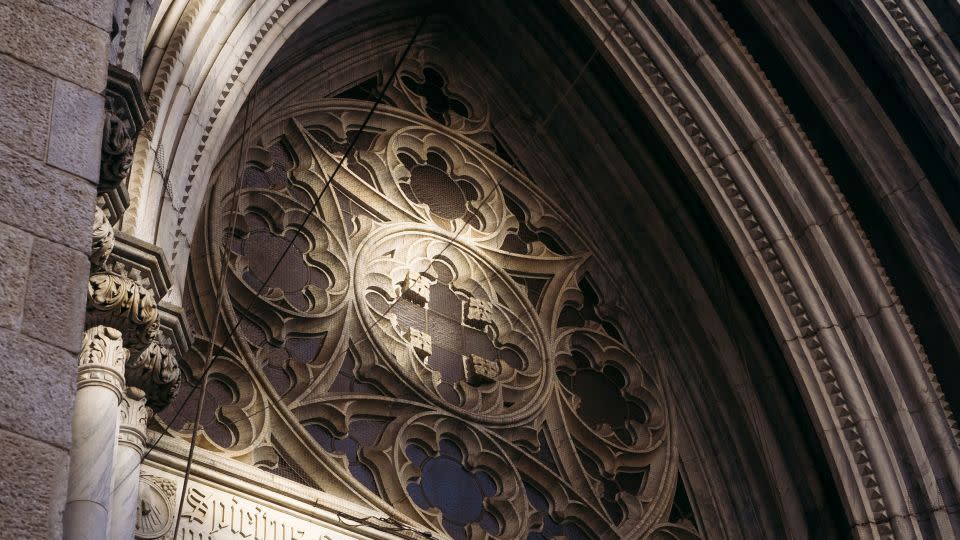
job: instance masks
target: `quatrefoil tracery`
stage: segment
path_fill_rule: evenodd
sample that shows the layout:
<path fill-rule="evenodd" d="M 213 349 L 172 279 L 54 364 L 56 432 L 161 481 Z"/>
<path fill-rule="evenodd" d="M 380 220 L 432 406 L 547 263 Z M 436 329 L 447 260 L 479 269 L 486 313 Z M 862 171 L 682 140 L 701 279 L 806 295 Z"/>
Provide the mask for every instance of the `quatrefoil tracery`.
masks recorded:
<path fill-rule="evenodd" d="M 476 211 L 476 205 L 480 199 L 480 193 L 474 181 L 467 177 L 453 177 L 449 172 L 450 167 L 440 153 L 432 150 L 427 153 L 426 162 L 420 162 L 408 152 L 400 152 L 397 157 L 406 169 L 406 176 L 401 178 L 400 187 L 410 199 L 427 206 L 432 218 L 445 227 L 450 228 L 459 220 L 477 229 L 483 229 L 482 218 Z"/>
<path fill-rule="evenodd" d="M 426 114 L 440 124 L 450 125 L 454 114 L 467 120 L 470 115 L 467 105 L 460 99 L 450 94 L 444 76 L 433 67 L 425 67 L 422 71 L 422 76 L 411 74 L 401 76 L 401 81 L 408 89 L 421 98 Z"/>
<path fill-rule="evenodd" d="M 409 378 L 413 384 L 444 406 L 482 418 L 492 414 L 529 414 L 534 395 L 544 389 L 542 364 L 544 340 L 536 324 L 530 324 L 535 317 L 509 280 L 470 249 L 426 229 L 421 232 L 407 228 L 385 228 L 361 253 L 356 268 L 367 270 L 357 275 L 359 302 L 375 342 L 386 357 L 395 360 L 399 376 Z M 443 253 L 442 259 L 430 255 Z M 491 299 L 499 301 L 495 309 Z"/>
<path fill-rule="evenodd" d="M 340 158 L 352 129 L 344 118 L 362 117 L 361 110 L 345 112 L 339 108 L 283 123 L 279 137 L 247 171 L 238 206 L 239 233 L 229 240 L 231 315 L 242 320 L 237 347 L 259 378 L 238 386 L 240 394 L 262 384 L 257 399 L 272 400 L 289 415 L 262 414 L 260 431 L 231 441 L 234 454 L 256 456 L 271 444 L 306 444 L 298 450 L 276 449 L 274 456 L 314 455 L 326 467 L 339 467 L 357 483 L 337 493 L 370 492 L 372 499 L 436 530 L 471 538 L 545 538 L 561 532 L 588 537 L 599 531 L 636 527 L 651 519 L 653 504 L 672 473 L 664 448 L 669 431 L 657 385 L 619 340 L 619 332 L 604 332 L 602 323 L 560 321 L 565 306 L 585 304 L 576 311 L 591 316 L 596 293 L 578 289 L 587 256 L 549 203 L 500 166 L 477 146 L 425 126 L 398 110 L 376 117 L 377 132 L 367 135 L 312 215 L 305 215 L 325 178 L 318 173 Z M 430 494 L 438 470 L 469 483 L 471 512 L 460 513 Z M 263 264 L 291 237 L 295 242 L 281 263 L 285 272 L 268 280 Z M 276 438 L 283 418 L 293 418 L 296 437 Z M 601 394 L 617 406 L 613 413 L 591 401 Z M 551 485 L 549 497 L 526 488 Z M 270 293 L 259 299 L 253 293 L 265 282 Z M 293 225 L 306 218 L 302 234 L 293 236 Z M 318 476 L 303 480 L 317 486 L 325 480 Z M 504 179 L 512 186 L 509 195 L 499 188 Z M 226 197 L 221 204 L 230 209 L 236 201 Z M 330 470 L 308 465 L 302 471 Z"/>

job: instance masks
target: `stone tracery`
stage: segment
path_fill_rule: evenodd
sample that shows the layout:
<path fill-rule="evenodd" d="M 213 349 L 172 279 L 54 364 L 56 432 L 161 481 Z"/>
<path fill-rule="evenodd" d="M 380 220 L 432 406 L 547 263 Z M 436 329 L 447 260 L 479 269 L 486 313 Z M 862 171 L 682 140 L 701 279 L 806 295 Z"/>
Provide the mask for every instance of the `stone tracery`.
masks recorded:
<path fill-rule="evenodd" d="M 589 264 L 576 286 L 536 267 L 504 270 L 539 314 L 562 304 L 559 327 L 590 330 L 637 348 L 636 327 L 667 327 L 661 349 L 678 347 L 651 380 L 682 405 L 668 424 L 683 448 L 692 495 L 707 503 L 696 517 L 709 535 L 745 536 L 752 524 L 772 535 L 803 537 L 842 527 L 862 536 L 948 536 L 956 527 L 957 446 L 956 391 L 949 362 L 958 342 L 955 276 L 949 261 L 957 258 L 954 201 L 936 179 L 958 168 L 949 121 L 957 96 L 956 44 L 944 39 L 951 7 L 932 0 L 779 5 L 774 0 L 636 2 L 565 2 L 565 15 L 515 2 L 464 3 L 441 10 L 434 34 L 421 41 L 439 45 L 484 76 L 472 78 L 489 94 L 515 86 L 523 97 L 490 102 L 519 112 L 513 127 L 495 112 L 498 137 L 484 141 L 487 112 L 452 64 L 421 55 L 402 71 L 387 103 L 487 147 L 510 164 L 566 191 L 592 191 L 565 174 L 543 174 L 561 161 L 548 148 L 584 159 L 580 168 L 612 180 L 596 185 L 626 202 L 586 198 L 580 217 L 598 216 L 596 254 L 638 253 L 613 280 L 639 280 L 640 300 L 667 307 L 647 319 L 610 315 L 610 277 Z M 173 325 L 180 299 L 201 295 L 184 265 L 215 160 L 234 151 L 228 130 L 257 86 L 277 88 L 295 77 L 299 96 L 370 100 L 383 82 L 374 48 L 394 53 L 414 14 L 383 2 L 330 12 L 323 1 L 243 0 L 227 9 L 207 0 L 169 2 L 117 0 L 109 60 L 144 82 L 150 104 L 118 101 L 111 68 L 100 169 L 54 160 L 59 149 L 92 156 L 98 148 L 62 146 L 63 130 L 100 148 L 99 129 L 77 129 L 55 113 L 40 119 L 38 154 L 25 151 L 8 132 L 3 146 L 58 169 L 97 182 L 102 205 L 93 260 L 97 276 L 91 322 L 127 325 L 109 291 L 152 288 L 165 335 L 153 341 L 155 324 L 127 326 L 115 341 L 132 350 L 109 385 L 121 390 L 121 422 L 141 386 L 170 384 L 171 352 L 189 349 L 189 328 Z M 303 286 L 329 289 L 329 267 L 304 261 L 311 239 L 297 234 L 298 246 L 286 262 L 304 269 L 278 285 L 262 307 L 236 314 L 245 327 L 212 378 L 214 413 L 203 417 L 206 449 L 270 470 L 318 487 L 314 461 L 294 444 L 302 419 L 325 419 L 331 438 L 357 441 L 346 461 L 366 466 L 362 448 L 376 446 L 389 421 L 351 410 L 357 395 L 415 402 L 448 415 L 462 406 L 458 383 L 482 390 L 500 387 L 499 332 L 484 301 L 436 280 L 467 313 L 439 311 L 465 328 L 486 322 L 463 371 L 443 382 L 440 400 L 423 378 L 397 379 L 392 363 L 348 309 L 298 325 L 314 307 Z M 576 433 L 627 446 L 640 441 L 640 431 L 624 417 L 656 417 L 627 391 L 627 377 L 606 352 L 572 340 L 556 353 L 548 374 Z M 648 472 L 636 463 L 612 472 L 596 449 L 575 439 L 573 452 L 534 414 L 535 429 L 509 444 L 556 475 L 583 468 L 580 495 L 594 490 L 600 516 L 617 522 L 625 506 L 609 495 L 643 486 Z M 371 223 L 455 219 L 485 227 L 476 216 L 451 212 L 427 190 L 405 190 L 417 217 L 369 206 L 369 196 L 353 185 L 334 189 L 319 219 L 333 222 L 348 263 L 354 261 L 349 240 L 369 237 Z M 20 315 L 15 306 L 4 328 L 68 350 L 61 316 L 77 303 L 47 284 L 45 244 L 27 238 L 31 279 Z M 278 130 L 259 140 L 269 157 L 245 155 L 261 166 L 245 187 L 280 189 L 306 174 L 299 167 L 337 159 L 358 123 L 350 119 L 325 142 L 314 118 L 305 125 L 324 151 L 303 162 Z M 499 249 L 523 256 L 580 255 L 584 249 L 534 205 L 525 189 L 509 185 L 520 197 L 504 199 L 519 224 Z M 542 481 L 521 475 L 527 502 L 541 515 L 528 520 L 539 536 L 586 536 L 592 528 L 555 511 L 571 504 Z M 525 123 L 539 125 L 555 84 L 568 81 L 591 44 L 595 49 L 556 118 L 575 136 L 596 135 L 592 148 L 557 138 L 524 149 Z M 271 282 L 257 265 L 291 234 L 251 218 L 251 230 L 230 255 L 252 259 L 239 280 L 246 287 Z M 78 61 L 68 71 L 52 66 L 64 51 L 43 51 L 40 39 L 25 57 L 15 42 L 7 53 L 13 60 L 98 93 L 104 78 Z M 373 143 L 392 126 L 370 129 L 345 168 L 380 194 L 394 177 L 372 166 L 386 155 Z M 58 190 L 49 190 L 44 205 L 70 222 L 59 232 L 14 211 L 7 225 L 73 249 L 73 211 Z M 129 239 L 163 246 L 152 276 L 143 279 L 107 258 L 114 224 L 118 251 L 131 250 Z M 429 375 L 439 364 L 436 327 L 420 324 L 399 332 Z M 86 18 L 104 34 L 104 16 L 24 4 L 25 20 L 60 11 L 64 22 Z M 478 202 L 445 161 L 439 181 L 464 206 Z M 155 452 L 148 467 L 165 466 L 187 445 L 178 441 Z M 618 404 L 614 413 L 593 410 L 584 398 L 597 393 Z M 427 312 L 401 284 L 394 305 Z M 655 526 L 655 538 L 688 538 L 678 525 Z M 607 219 L 629 205 L 649 211 L 641 219 Z M 344 397 L 325 410 L 296 396 L 329 397 Z M 361 36 L 337 34 L 340 21 L 370 29 Z M 414 168 L 429 163 L 430 154 L 402 151 Z M 291 198 L 310 204 L 313 188 L 291 187 Z M 15 433 L 37 436 L 32 413 Z M 499 62 L 496 51 L 516 52 L 525 62 Z M 44 302 L 34 302 L 34 276 L 43 278 Z M 145 528 L 167 521 L 153 504 Z M 634 158 L 648 150 L 667 158 L 662 164 Z M 327 64 L 327 44 L 350 52 Z M 371 424 L 380 426 L 376 439 L 352 433 Z M 34 412 L 69 411 L 70 399 Z M 175 502 L 177 489 L 168 473 L 165 497 Z M 59 434 L 36 440 L 65 449 Z M 56 310 L 49 333 L 37 319 Z M 51 86 L 45 74 L 36 97 L 42 100 Z M 343 301 L 362 308 L 349 287 Z M 139 434 L 119 440 L 143 448 Z M 693 521 L 687 509 L 668 521 Z M 74 458 L 87 455 L 75 436 Z M 101 109 L 93 99 L 75 111 Z M 354 281 L 350 265 L 338 283 Z M 209 481 L 211 466 L 193 475 Z M 260 424 L 234 429 L 247 417 Z M 202 337 L 196 353 L 213 346 Z M 366 83 L 344 91 L 360 75 Z M 198 383 L 193 369 L 184 384 Z"/>
<path fill-rule="evenodd" d="M 368 501 L 382 500 L 407 520 L 457 538 L 547 538 L 560 531 L 584 537 L 643 532 L 665 519 L 676 470 L 667 405 L 653 375 L 601 319 L 570 321 L 562 315 L 572 306 L 593 317 L 598 293 L 581 287 L 590 253 L 576 234 L 560 240 L 552 227 L 564 219 L 538 191 L 521 188 L 530 182 L 490 152 L 463 137 L 484 140 L 483 117 L 438 112 L 434 98 L 409 106 L 422 116 L 384 107 L 313 213 L 307 214 L 354 132 L 349 125 L 366 108 L 346 100 L 333 100 L 305 114 L 283 119 L 278 131 L 249 150 L 240 192 L 211 200 L 207 228 L 210 260 L 226 253 L 229 316 L 240 322 L 238 339 L 227 346 L 238 358 L 213 374 L 237 388 L 232 403 L 205 413 L 205 429 L 235 433 L 233 437 L 202 437 L 205 445 L 246 461 L 264 453 L 288 456 L 291 444 L 320 463 L 298 462 L 301 484 L 320 485 L 322 467 L 342 470 L 345 491 Z M 464 485 L 463 500 L 453 506 L 436 491 L 438 470 Z M 612 416 L 593 405 L 599 389 L 622 404 Z M 463 136 L 437 129 L 427 119 L 462 128 Z M 276 275 L 268 276 L 273 263 L 292 239 Z M 245 412 L 257 419 L 236 424 Z M 500 189 L 508 176 L 512 192 Z M 449 123 L 456 116 L 474 123 Z M 272 470 L 276 459 L 261 463 Z"/>

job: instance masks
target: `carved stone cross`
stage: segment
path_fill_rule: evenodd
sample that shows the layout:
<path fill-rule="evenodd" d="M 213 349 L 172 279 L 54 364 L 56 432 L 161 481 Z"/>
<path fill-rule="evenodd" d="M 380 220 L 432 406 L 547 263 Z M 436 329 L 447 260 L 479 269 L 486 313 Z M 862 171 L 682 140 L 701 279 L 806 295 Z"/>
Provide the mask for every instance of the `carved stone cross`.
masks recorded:
<path fill-rule="evenodd" d="M 446 398 L 459 400 L 453 385 L 463 380 L 472 385 L 494 384 L 502 371 L 502 352 L 496 345 L 488 328 L 493 328 L 493 308 L 490 302 L 473 296 L 462 299 L 463 292 L 455 293 L 448 282 L 418 273 L 409 273 L 400 285 L 400 297 L 393 309 L 401 328 L 405 328 L 404 336 L 423 363 L 441 375 L 441 383 L 439 389 Z"/>

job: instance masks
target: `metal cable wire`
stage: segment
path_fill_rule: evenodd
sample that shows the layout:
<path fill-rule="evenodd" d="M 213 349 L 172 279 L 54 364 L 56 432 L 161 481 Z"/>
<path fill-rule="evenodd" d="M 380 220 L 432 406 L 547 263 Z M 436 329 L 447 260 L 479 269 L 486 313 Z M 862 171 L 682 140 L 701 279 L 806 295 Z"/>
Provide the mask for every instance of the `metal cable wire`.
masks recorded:
<path fill-rule="evenodd" d="M 256 293 L 257 298 L 261 295 L 304 227 L 309 216 L 315 211 L 322 197 L 345 162 L 351 155 L 358 140 L 382 101 L 387 90 L 394 80 L 410 49 L 424 26 L 426 15 L 420 21 L 384 86 L 335 168 L 324 184 L 303 221 L 297 227 L 290 240 Z M 184 497 L 189 479 L 193 452 L 196 444 L 196 435 L 199 424 L 199 417 L 205 395 L 205 383 L 215 359 L 212 346 L 201 377 L 201 384 L 193 387 L 177 412 L 157 438 L 151 444 L 141 459 L 142 463 L 168 433 L 196 390 L 200 389 L 201 394 L 191 432 L 191 440 L 187 466 L 185 472 L 176 524 L 173 530 L 178 531 Z M 361 518 L 338 512 L 338 521 L 347 526 L 352 526 L 344 518 L 357 523 L 353 526 L 367 526 L 386 531 L 410 533 L 432 539 L 432 533 L 421 531 L 389 517 L 385 518 L 373 516 Z M 593 50 L 576 75 L 568 84 L 542 121 L 535 128 L 533 133 L 542 134 L 558 109 L 566 100 L 570 92 L 582 78 L 590 64 L 598 54 L 600 46 L 606 43 L 613 32 L 611 26 L 599 45 L 595 45 Z M 466 218 L 463 225 L 447 242 L 443 249 L 432 257 L 425 271 L 429 270 L 444 252 L 454 244 L 470 223 Z M 500 187 L 502 177 L 476 206 L 481 208 Z M 265 407 L 245 415 L 248 420 L 275 405 L 268 401 Z M 380 315 L 375 324 L 383 321 L 398 302 L 394 302 Z M 240 325 L 239 319 L 222 342 L 228 342 Z M 290 470 L 308 485 L 312 481 L 294 469 Z M 517 114 L 507 114 L 503 118 L 517 120 Z M 223 299 L 218 305 L 217 317 L 222 311 Z M 383 525 L 374 524 L 374 520 L 384 522 Z M 239 150 L 243 153 L 243 143 Z M 223 344 L 218 348 L 222 352 Z M 363 340 L 370 340 L 366 335 Z"/>
<path fill-rule="evenodd" d="M 376 100 L 333 171 L 328 177 L 303 221 L 299 223 L 295 232 L 258 290 L 255 296 L 259 297 L 271 279 L 293 244 L 295 239 L 301 232 L 306 222 L 316 209 L 322 197 L 327 190 L 346 159 L 352 152 L 354 146 L 380 104 L 387 89 L 395 78 L 398 71 L 413 44 L 420 33 L 428 17 L 424 16 L 419 22 L 413 35 L 403 51 L 394 69 Z M 161 440 L 169 434 L 171 427 L 180 416 L 192 396 L 201 386 L 193 387 L 173 417 L 159 435 L 147 448 L 140 460 L 142 464 L 152 451 L 157 447 Z M 199 377 L 202 381 L 208 375 L 213 362 L 209 360 Z M 239 326 L 239 321 L 230 330 L 224 339 L 224 343 L 228 342 Z M 222 353 L 223 345 L 215 346 Z M 195 431 L 197 426 L 195 421 L 193 429 Z M 214 356 L 211 351 L 208 357 Z"/>
<path fill-rule="evenodd" d="M 216 358 L 213 354 L 214 348 L 210 347 L 205 362 L 206 366 L 200 384 L 200 397 L 195 415 L 190 446 L 188 454 L 184 480 L 181 491 L 174 531 L 179 530 L 179 523 L 182 515 L 189 475 L 191 469 L 196 442 L 197 428 L 206 395 L 206 389 L 209 379 L 209 370 Z M 239 212 L 237 211 L 240 203 L 239 186 L 241 176 L 239 172 L 245 146 L 247 133 L 249 129 L 248 122 L 250 110 L 255 105 L 258 93 L 254 93 L 244 112 L 244 132 L 241 137 L 237 160 L 237 169 L 232 192 L 234 199 L 234 211 L 231 220 L 231 236 L 235 232 Z M 216 337 L 219 330 L 219 325 L 225 304 L 226 290 L 227 259 L 226 254 L 222 253 L 223 261 L 218 289 L 219 293 L 216 312 L 212 329 L 212 342 L 217 343 Z M 152 446 L 141 459 L 141 463 L 154 447 Z M 189 397 L 184 403 L 185 404 L 189 401 Z"/>
<path fill-rule="evenodd" d="M 309 218 L 316 210 L 321 199 L 342 167 L 345 160 L 350 155 L 358 140 L 382 101 L 387 90 L 392 83 L 413 44 L 420 33 L 428 16 L 424 15 L 421 19 L 379 95 L 364 119 L 359 129 L 352 139 L 344 154 L 316 197 L 311 207 L 297 227 L 295 232 L 259 288 L 255 297 L 260 296 L 293 245 L 296 237 L 301 234 Z M 204 400 L 207 377 L 213 364 L 212 359 L 206 365 L 201 375 L 201 385 L 193 387 L 177 414 L 145 454 L 144 459 L 169 431 L 169 426 L 174 422 L 197 389 L 201 389 L 195 420 L 192 427 L 191 440 L 184 476 L 178 512 L 173 531 L 179 530 L 185 496 L 191 470 L 192 460 L 196 444 L 196 437 L 199 418 Z M 242 319 L 238 319 L 222 342 L 227 343 L 241 324 Z M 254 302 L 252 298 L 246 309 L 250 308 Z M 218 346 L 222 353 L 223 345 Z M 210 357 L 214 356 L 211 349 Z"/>

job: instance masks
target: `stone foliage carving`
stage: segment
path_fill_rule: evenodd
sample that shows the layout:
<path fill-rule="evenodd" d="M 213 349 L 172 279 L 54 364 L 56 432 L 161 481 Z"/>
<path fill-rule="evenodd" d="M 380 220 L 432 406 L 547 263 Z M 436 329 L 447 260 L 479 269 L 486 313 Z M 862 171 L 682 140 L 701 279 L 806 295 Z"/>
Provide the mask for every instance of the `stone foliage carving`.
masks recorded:
<path fill-rule="evenodd" d="M 172 352 L 158 342 L 153 340 L 141 353 L 127 363 L 125 375 L 127 385 L 137 389 L 146 395 L 146 405 L 155 411 L 163 409 L 176 396 L 180 383 L 180 371 L 177 361 Z"/>
<path fill-rule="evenodd" d="M 106 107 L 104 121 L 100 177 L 102 186 L 113 187 L 119 186 L 129 174 L 135 134 L 130 132 L 130 122 L 123 112 L 108 98 L 105 102 Z"/>
<path fill-rule="evenodd" d="M 115 237 L 113 228 L 103 210 L 98 205 L 95 209 L 91 258 L 91 262 L 94 268 L 103 268 L 113 250 L 115 242 Z"/>
<path fill-rule="evenodd" d="M 126 394 L 120 402 L 120 410 L 118 444 L 127 445 L 141 452 L 146 440 L 146 424 L 150 414 L 143 391 L 137 388 L 127 387 Z"/>
<path fill-rule="evenodd" d="M 125 369 L 120 369 L 129 391 L 146 398 L 146 406 L 155 411 L 164 408 L 176 394 L 180 381 L 180 371 L 177 361 L 171 352 L 160 343 L 161 334 L 157 304 L 152 290 L 136 268 L 127 266 L 123 261 L 109 259 L 116 242 L 113 229 L 103 210 L 97 206 L 93 228 L 93 239 L 91 260 L 94 268 L 100 270 L 91 274 L 88 280 L 86 325 L 104 325 L 122 341 L 122 346 L 129 348 Z"/>
<path fill-rule="evenodd" d="M 335 100 L 249 136 L 260 143 L 249 149 L 237 190 L 214 188 L 202 240 L 194 245 L 194 290 L 216 290 L 220 262 L 226 263 L 227 323 L 239 329 L 211 371 L 210 409 L 201 413 L 200 445 L 270 470 L 296 470 L 297 481 L 370 504 L 421 529 L 462 538 L 644 536 L 666 520 L 678 472 L 670 409 L 653 371 L 627 344 L 644 343 L 641 334 L 624 334 L 613 315 L 627 312 L 601 301 L 613 292 L 595 290 L 591 273 L 606 272 L 559 210 L 513 168 L 475 141 L 489 136 L 479 102 L 466 90 L 457 90 L 445 103 L 439 94 L 457 86 L 422 70 L 429 62 L 418 60 L 411 65 L 408 111 L 387 107 L 373 119 L 377 132 L 365 135 L 312 214 L 310 210 L 353 134 L 348 126 L 367 112 L 366 104 Z M 222 299 L 198 296 L 193 307 L 202 327 Z M 453 504 L 444 488 L 464 495 Z M 180 418 L 172 429 L 187 428 Z"/>
<path fill-rule="evenodd" d="M 129 353 L 123 345 L 121 332 L 108 326 L 97 325 L 90 328 L 84 333 L 78 363 L 78 388 L 88 385 L 98 385 L 105 386 L 117 393 L 119 398 L 124 380 L 123 369 Z"/>
<path fill-rule="evenodd" d="M 128 346 L 139 349 L 144 347 L 157 337 L 159 330 L 158 313 L 155 299 L 151 291 L 141 284 L 127 277 L 111 272 L 99 272 L 91 275 L 88 281 L 87 308 L 87 324 L 103 324 L 120 330 Z"/>
<path fill-rule="evenodd" d="M 107 87 L 105 91 L 105 112 L 102 136 L 101 159 L 99 191 L 104 192 L 114 189 L 121 185 L 129 176 L 135 141 L 144 121 L 145 105 L 138 77 L 116 65 L 111 65 L 109 69 Z"/>

